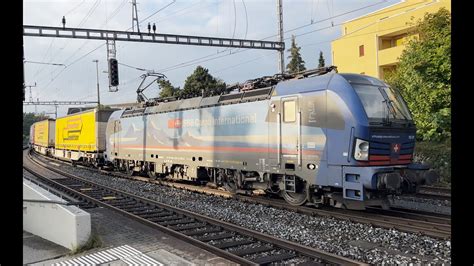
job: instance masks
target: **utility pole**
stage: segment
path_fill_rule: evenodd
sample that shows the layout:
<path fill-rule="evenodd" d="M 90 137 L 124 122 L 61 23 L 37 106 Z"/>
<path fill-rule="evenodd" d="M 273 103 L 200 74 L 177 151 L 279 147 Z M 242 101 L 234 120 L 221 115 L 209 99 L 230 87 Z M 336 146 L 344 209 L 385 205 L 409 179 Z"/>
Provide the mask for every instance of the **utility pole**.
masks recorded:
<path fill-rule="evenodd" d="M 283 13 L 282 0 L 277 0 L 277 8 L 278 26 L 279 30 L 278 35 L 278 40 L 281 44 L 282 43 L 284 42 L 283 29 Z M 284 49 L 280 49 L 282 50 L 279 50 L 279 67 L 280 73 L 282 73 L 283 74 L 285 69 L 284 64 Z"/>
<path fill-rule="evenodd" d="M 26 89 L 25 82 L 25 70 L 24 63 L 25 65 L 24 49 L 24 43 L 22 43 L 22 49 L 23 65 L 23 102 L 25 99 L 25 87 Z"/>
<path fill-rule="evenodd" d="M 31 88 L 34 87 L 36 87 L 36 81 L 34 85 L 24 85 L 25 89 L 27 87 L 29 87 L 29 101 L 32 102 L 34 101 L 32 96 L 32 92 Z M 37 112 L 37 108 L 35 105 L 35 113 Z"/>
<path fill-rule="evenodd" d="M 137 32 L 140 33 L 139 27 L 138 16 L 137 8 L 136 4 L 136 0 L 132 0 L 132 30 L 134 33 L 134 22 L 136 22 L 137 28 Z"/>
<path fill-rule="evenodd" d="M 58 105 L 56 105 L 58 104 L 54 105 L 55 109 L 55 112 L 54 113 L 50 112 L 44 114 L 54 114 L 55 115 L 55 119 L 57 119 L 57 115 Z"/>
<path fill-rule="evenodd" d="M 99 61 L 98 60 L 94 60 L 92 61 L 96 63 L 97 77 L 97 98 L 98 96 L 97 100 L 98 108 L 100 108 L 100 98 L 99 83 L 99 79 L 98 64 Z"/>

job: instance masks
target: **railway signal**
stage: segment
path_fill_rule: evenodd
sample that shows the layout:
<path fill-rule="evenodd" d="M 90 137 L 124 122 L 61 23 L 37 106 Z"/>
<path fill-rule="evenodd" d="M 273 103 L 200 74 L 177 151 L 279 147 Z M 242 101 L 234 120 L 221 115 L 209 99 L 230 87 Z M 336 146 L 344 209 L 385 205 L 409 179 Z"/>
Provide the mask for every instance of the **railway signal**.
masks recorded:
<path fill-rule="evenodd" d="M 109 60 L 109 74 L 110 80 L 109 78 L 110 86 L 117 86 L 119 85 L 118 66 L 118 62 L 116 59 L 112 58 L 110 59 Z"/>

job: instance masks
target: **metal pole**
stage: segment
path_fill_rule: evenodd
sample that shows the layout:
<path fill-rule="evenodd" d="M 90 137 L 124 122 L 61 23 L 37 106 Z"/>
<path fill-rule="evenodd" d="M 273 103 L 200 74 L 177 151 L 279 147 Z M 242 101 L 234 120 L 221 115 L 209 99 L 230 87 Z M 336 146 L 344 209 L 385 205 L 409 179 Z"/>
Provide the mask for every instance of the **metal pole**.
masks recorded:
<path fill-rule="evenodd" d="M 22 41 L 22 47 L 23 51 L 22 49 L 23 65 L 23 101 L 25 101 L 25 87 L 26 89 L 25 84 L 26 86 L 25 79 L 25 66 L 24 68 L 25 63 L 24 50 L 24 44 Z"/>
<path fill-rule="evenodd" d="M 137 7 L 136 2 L 136 0 L 132 0 L 132 30 L 134 33 L 134 22 L 136 22 L 137 30 L 138 33 L 140 33 L 138 17 Z"/>
<path fill-rule="evenodd" d="M 278 26 L 279 28 L 278 41 L 282 43 L 284 42 L 283 29 L 283 13 L 282 0 L 277 0 L 277 8 Z M 279 54 L 279 67 L 280 73 L 284 74 L 284 49 L 280 49 Z"/>
<path fill-rule="evenodd" d="M 98 64 L 98 60 L 94 60 L 92 61 L 96 63 L 97 77 L 97 93 L 98 101 L 97 99 L 98 107 L 99 109 L 100 107 L 100 99 L 99 84 L 99 79 Z"/>

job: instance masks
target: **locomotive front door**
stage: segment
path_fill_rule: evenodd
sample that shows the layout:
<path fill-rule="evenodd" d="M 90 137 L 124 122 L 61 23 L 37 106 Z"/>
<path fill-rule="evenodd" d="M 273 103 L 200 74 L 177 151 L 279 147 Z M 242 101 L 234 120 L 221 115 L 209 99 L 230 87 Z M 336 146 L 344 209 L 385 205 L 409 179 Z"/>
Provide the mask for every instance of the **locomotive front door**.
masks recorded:
<path fill-rule="evenodd" d="M 295 170 L 301 163 L 301 152 L 300 148 L 301 138 L 301 113 L 299 107 L 298 97 L 292 96 L 294 97 L 285 97 L 280 100 L 280 114 L 279 112 L 280 120 L 280 132 L 279 136 L 280 146 L 279 152 L 281 169 L 290 170 Z"/>

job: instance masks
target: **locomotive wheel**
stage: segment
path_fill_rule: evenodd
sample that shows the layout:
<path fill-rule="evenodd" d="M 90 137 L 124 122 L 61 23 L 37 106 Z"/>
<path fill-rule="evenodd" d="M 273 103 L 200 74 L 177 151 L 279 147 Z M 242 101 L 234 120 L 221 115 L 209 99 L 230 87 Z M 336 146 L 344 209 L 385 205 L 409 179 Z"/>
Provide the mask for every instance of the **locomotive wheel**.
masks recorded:
<path fill-rule="evenodd" d="M 285 200 L 285 201 L 291 205 L 295 206 L 299 206 L 304 204 L 308 200 L 307 189 L 305 184 L 298 192 L 291 192 L 283 191 L 282 190 L 281 195 Z"/>
<path fill-rule="evenodd" d="M 131 167 L 127 164 L 124 165 L 125 174 L 127 174 L 129 176 L 133 176 L 134 174 L 133 168 L 129 168 Z"/>
<path fill-rule="evenodd" d="M 155 172 L 153 171 L 149 171 L 151 170 L 147 171 L 147 173 L 149 177 L 149 178 L 154 179 L 158 178 L 157 177 Z"/>
<path fill-rule="evenodd" d="M 237 189 L 237 184 L 236 186 L 235 182 L 231 181 L 226 181 L 224 184 L 225 189 L 230 192 L 233 193 L 235 193 Z"/>
<path fill-rule="evenodd" d="M 307 196 L 306 191 L 299 193 L 287 192 L 285 191 L 281 193 L 284 195 L 282 195 L 286 202 L 290 204 L 290 205 L 297 206 L 303 205 L 307 200 Z"/>
<path fill-rule="evenodd" d="M 227 174 L 224 180 L 224 186 L 226 190 L 232 193 L 236 193 L 237 189 L 237 185 L 235 176 L 227 176 Z"/>
<path fill-rule="evenodd" d="M 132 169 L 128 168 L 125 170 L 125 173 L 129 176 L 133 176 L 134 175 L 134 171 Z"/>

